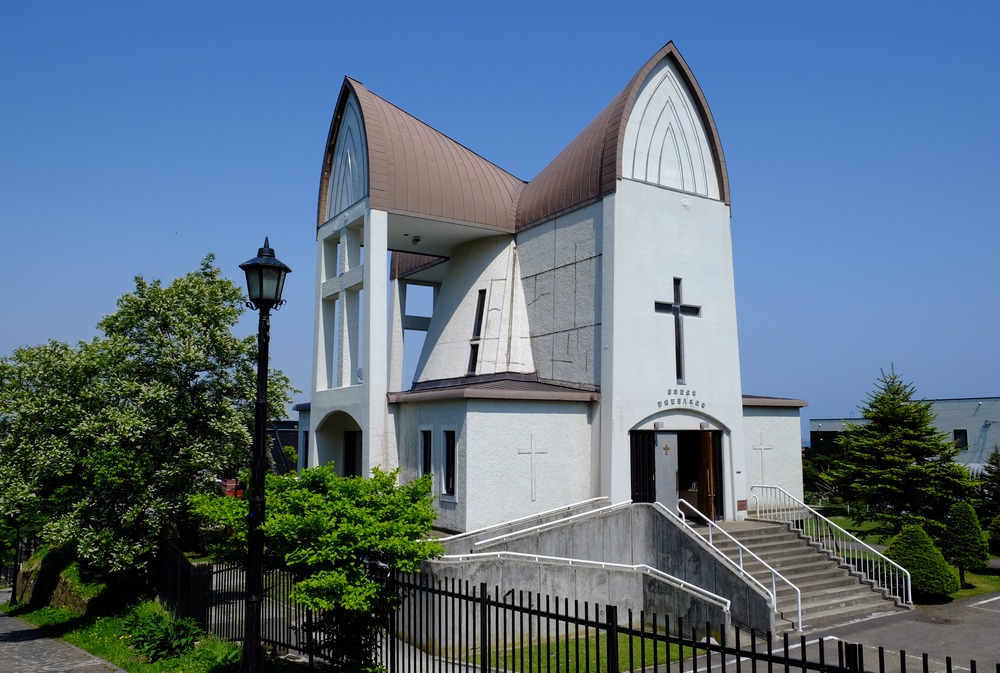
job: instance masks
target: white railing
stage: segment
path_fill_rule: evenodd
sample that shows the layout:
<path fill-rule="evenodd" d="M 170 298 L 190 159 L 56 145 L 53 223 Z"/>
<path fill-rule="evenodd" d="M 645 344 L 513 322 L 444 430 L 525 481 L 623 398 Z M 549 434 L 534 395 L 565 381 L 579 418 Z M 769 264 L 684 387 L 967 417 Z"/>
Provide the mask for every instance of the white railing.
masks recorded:
<path fill-rule="evenodd" d="M 910 575 L 908 571 L 790 494 L 779 486 L 754 485 L 750 490 L 754 505 L 749 515 L 761 520 L 785 524 L 816 544 L 844 565 L 854 569 L 888 597 L 906 605 L 912 605 Z"/>
<path fill-rule="evenodd" d="M 687 522 L 684 508 L 688 509 L 699 518 L 701 522 L 708 526 L 708 541 L 711 547 L 715 547 L 714 536 L 719 535 L 723 536 L 736 545 L 737 553 L 737 560 L 730 559 L 725 553 L 719 552 L 723 557 L 737 566 L 743 576 L 748 578 L 770 594 L 773 609 L 778 610 L 777 595 L 777 585 L 779 581 L 792 589 L 795 593 L 797 617 L 794 623 L 796 630 L 801 631 L 803 627 L 801 590 L 794 584 L 739 541 L 721 528 L 685 500 L 679 500 L 677 507 L 681 524 L 696 534 L 700 534 Z M 771 583 L 770 590 L 750 574 L 744 565 L 744 559 L 746 555 L 758 562 L 770 573 Z"/>

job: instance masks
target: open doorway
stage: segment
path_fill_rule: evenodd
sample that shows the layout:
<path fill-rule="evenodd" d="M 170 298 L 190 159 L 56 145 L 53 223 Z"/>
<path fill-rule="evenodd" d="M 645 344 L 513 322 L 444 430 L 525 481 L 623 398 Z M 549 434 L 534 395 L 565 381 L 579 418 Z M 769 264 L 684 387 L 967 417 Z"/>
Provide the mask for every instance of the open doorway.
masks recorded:
<path fill-rule="evenodd" d="M 715 520 L 723 515 L 722 433 L 718 431 L 631 431 L 630 435 L 631 455 L 632 499 L 635 503 L 658 501 L 672 508 L 679 499 L 687 501 L 708 518 Z"/>

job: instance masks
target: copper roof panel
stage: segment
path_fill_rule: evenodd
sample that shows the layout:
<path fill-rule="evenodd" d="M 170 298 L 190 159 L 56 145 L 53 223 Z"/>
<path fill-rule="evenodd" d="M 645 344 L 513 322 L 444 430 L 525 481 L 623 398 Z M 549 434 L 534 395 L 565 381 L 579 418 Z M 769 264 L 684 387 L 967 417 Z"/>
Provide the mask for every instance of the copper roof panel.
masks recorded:
<path fill-rule="evenodd" d="M 341 112 L 350 94 L 357 97 L 364 121 L 369 165 L 369 196 L 372 207 L 389 212 L 428 216 L 433 218 L 482 224 L 503 232 L 513 232 L 516 200 L 525 183 L 448 137 L 366 89 L 360 82 L 347 78 L 341 93 L 328 142 L 327 155 L 331 153 Z M 323 220 L 326 187 L 329 181 L 329 159 L 325 159 L 321 190 L 320 225 Z"/>

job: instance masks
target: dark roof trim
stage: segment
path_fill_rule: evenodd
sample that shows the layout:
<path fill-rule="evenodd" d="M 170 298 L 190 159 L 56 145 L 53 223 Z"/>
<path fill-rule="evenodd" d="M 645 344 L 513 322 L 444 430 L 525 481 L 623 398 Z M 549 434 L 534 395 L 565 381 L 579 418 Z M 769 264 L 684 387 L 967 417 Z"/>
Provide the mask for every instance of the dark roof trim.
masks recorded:
<path fill-rule="evenodd" d="M 790 407 L 801 408 L 809 406 L 807 401 L 796 399 L 771 397 L 748 395 L 742 395 L 742 407 Z"/>

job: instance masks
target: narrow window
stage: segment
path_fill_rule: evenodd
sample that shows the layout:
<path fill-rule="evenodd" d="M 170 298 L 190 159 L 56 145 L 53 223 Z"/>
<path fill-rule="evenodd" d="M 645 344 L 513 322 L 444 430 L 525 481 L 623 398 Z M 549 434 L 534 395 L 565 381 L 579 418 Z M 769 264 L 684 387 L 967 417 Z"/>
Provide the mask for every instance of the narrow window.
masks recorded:
<path fill-rule="evenodd" d="M 478 291 L 477 303 L 472 338 L 470 344 L 470 356 L 467 371 L 468 375 L 474 375 L 477 369 L 479 350 L 479 345 L 482 334 L 485 308 L 486 290 L 484 289 Z"/>
<path fill-rule="evenodd" d="M 953 429 L 953 438 L 957 448 L 964 449 L 968 447 L 968 433 L 967 429 Z"/>
<path fill-rule="evenodd" d="M 477 304 L 473 334 L 472 339 L 480 339 L 482 332 L 483 322 L 485 306 L 486 290 L 484 289 L 478 292 Z"/>
<path fill-rule="evenodd" d="M 446 430 L 444 433 L 444 450 L 445 456 L 443 488 L 443 494 L 452 496 L 455 495 L 455 478 L 456 434 L 454 430 Z"/>
<path fill-rule="evenodd" d="M 429 430 L 423 430 L 421 433 L 422 470 L 422 474 L 425 475 L 432 473 L 432 432 Z"/>

